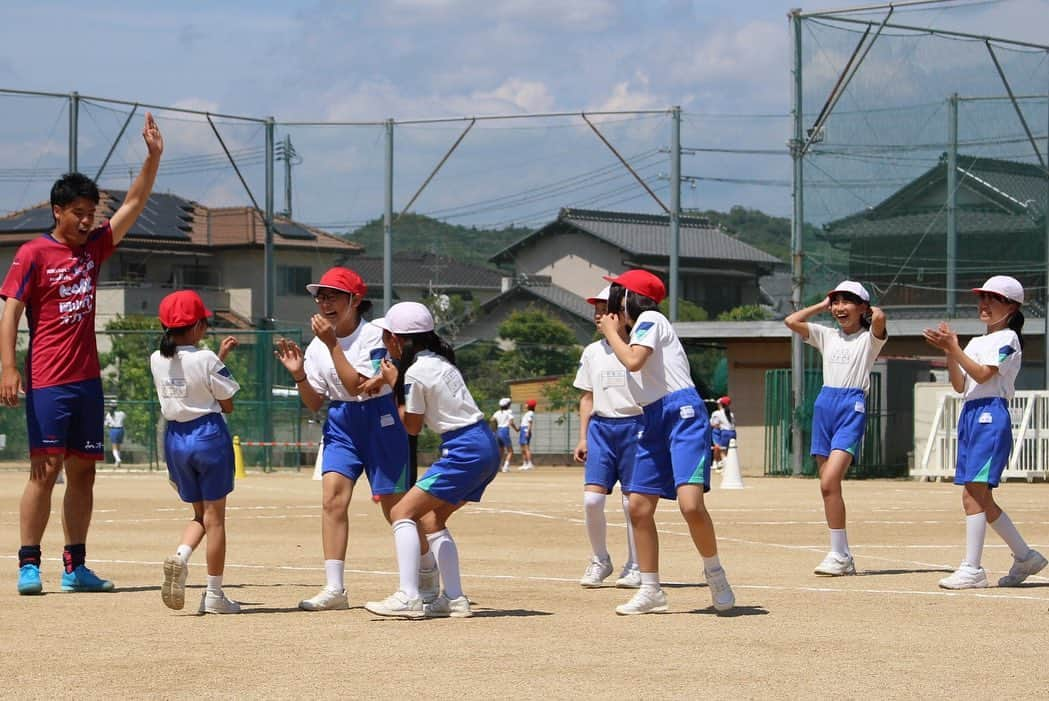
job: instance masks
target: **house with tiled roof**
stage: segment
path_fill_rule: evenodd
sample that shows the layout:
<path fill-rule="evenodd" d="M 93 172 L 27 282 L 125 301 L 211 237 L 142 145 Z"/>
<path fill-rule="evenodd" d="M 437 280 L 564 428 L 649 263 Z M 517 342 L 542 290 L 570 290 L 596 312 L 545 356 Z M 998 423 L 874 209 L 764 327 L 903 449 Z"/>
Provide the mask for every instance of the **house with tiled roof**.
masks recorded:
<path fill-rule="evenodd" d="M 172 194 L 154 192 L 124 240 L 100 270 L 95 327 L 102 329 L 114 317 L 155 313 L 161 298 L 173 290 L 185 287 L 197 290 L 225 327 L 250 328 L 262 319 L 265 309 L 264 270 L 265 224 L 257 211 L 247 207 L 210 208 Z M 278 216 L 274 225 L 274 247 L 276 278 L 274 317 L 278 328 L 309 328 L 308 320 L 316 307 L 304 287 L 340 259 L 362 252 L 361 246 L 315 228 Z M 7 269 L 19 245 L 54 228 L 50 204 L 44 203 L 0 218 L 0 268 Z M 127 191 L 104 189 L 97 210 L 98 221 L 110 218 L 124 199 Z"/>
<path fill-rule="evenodd" d="M 432 252 L 405 251 L 395 253 L 392 269 L 392 295 L 394 301 L 421 301 L 436 295 L 457 296 L 472 308 L 487 302 L 502 291 L 502 273 L 492 268 L 473 264 L 454 258 Z M 363 278 L 375 298 L 380 298 L 383 284 L 383 258 L 374 256 L 354 255 L 343 263 L 353 269 Z"/>
<path fill-rule="evenodd" d="M 946 155 L 933 167 L 874 207 L 826 224 L 821 236 L 833 245 L 848 252 L 849 277 L 871 285 L 880 304 L 899 315 L 917 317 L 940 311 L 947 305 L 947 237 L 948 163 Z M 958 155 L 956 161 L 955 213 L 957 237 L 956 282 L 958 308 L 976 309 L 968 290 L 981 285 L 990 273 L 1013 275 L 1034 292 L 1034 306 L 1028 308 L 1040 316 L 1044 315 L 1044 274 L 1047 198 L 1046 171 L 1039 166 L 1014 161 Z"/>
<path fill-rule="evenodd" d="M 580 299 L 591 296 L 604 284 L 602 276 L 617 274 L 628 268 L 645 268 L 668 280 L 670 253 L 669 216 L 566 208 L 560 211 L 556 219 L 496 253 L 490 261 L 513 270 L 514 279 L 547 278 L 552 285 Z M 760 291 L 759 280 L 784 267 L 782 261 L 727 234 L 702 217 L 682 216 L 680 220 L 679 269 L 680 297 L 706 309 L 712 316 L 738 306 L 768 303 Z"/>

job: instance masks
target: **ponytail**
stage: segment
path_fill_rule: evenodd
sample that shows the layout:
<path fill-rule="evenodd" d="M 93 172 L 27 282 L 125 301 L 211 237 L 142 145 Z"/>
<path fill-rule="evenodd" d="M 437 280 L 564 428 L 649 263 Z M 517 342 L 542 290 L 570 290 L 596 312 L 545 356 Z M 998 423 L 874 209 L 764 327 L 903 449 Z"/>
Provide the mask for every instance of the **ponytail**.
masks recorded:
<path fill-rule="evenodd" d="M 178 339 L 185 333 L 192 329 L 195 323 L 188 326 L 172 328 L 163 327 L 163 333 L 159 342 L 159 351 L 163 357 L 170 358 L 174 357 L 179 344 Z"/>
<path fill-rule="evenodd" d="M 721 405 L 721 406 L 729 422 L 734 424 L 733 414 L 731 408 L 727 405 Z"/>
<path fill-rule="evenodd" d="M 1022 333 L 1022 329 L 1025 322 L 1025 318 L 1019 307 L 1010 318 L 1008 323 L 1008 327 L 1015 332 L 1018 338 L 1021 349 L 1022 350 L 1024 345 L 1024 341 Z"/>

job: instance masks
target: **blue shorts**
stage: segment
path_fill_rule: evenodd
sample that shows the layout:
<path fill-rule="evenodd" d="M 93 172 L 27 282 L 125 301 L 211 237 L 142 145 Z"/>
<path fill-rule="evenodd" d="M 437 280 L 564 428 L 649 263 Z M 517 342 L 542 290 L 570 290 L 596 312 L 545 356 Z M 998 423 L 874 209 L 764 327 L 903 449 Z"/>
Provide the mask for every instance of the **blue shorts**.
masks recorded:
<path fill-rule="evenodd" d="M 697 391 L 690 387 L 673 392 L 644 407 L 643 430 L 639 438 L 635 468 L 623 490 L 631 493 L 654 494 L 670 499 L 676 499 L 677 487 L 684 485 L 702 485 L 704 492 L 710 490 L 711 434 L 708 412 Z"/>
<path fill-rule="evenodd" d="M 999 397 L 965 400 L 958 421 L 958 452 L 954 483 L 960 485 L 973 482 L 987 484 L 992 488 L 998 486 L 1002 474 L 1007 465 L 1013 443 L 1011 420 L 1006 400 Z"/>
<path fill-rule="evenodd" d="M 499 448 L 512 448 L 512 443 L 509 427 L 501 427 L 497 429 L 496 436 Z"/>
<path fill-rule="evenodd" d="M 601 486 L 610 493 L 617 482 L 624 486 L 629 483 L 634 467 L 638 442 L 638 437 L 643 425 L 642 416 L 611 418 L 591 415 L 587 431 L 587 453 L 584 475 L 584 484 Z"/>
<path fill-rule="evenodd" d="M 26 414 L 30 455 L 71 454 L 90 460 L 101 460 L 103 456 L 104 416 L 104 398 L 100 378 L 26 391 Z"/>
<path fill-rule="evenodd" d="M 450 431 L 442 435 L 441 456 L 417 482 L 416 486 L 429 494 L 453 505 L 468 501 L 479 502 L 487 486 L 498 473 L 500 462 L 500 452 L 494 435 L 486 423 L 479 422 L 473 425 Z"/>
<path fill-rule="evenodd" d="M 166 429 L 164 451 L 169 477 L 184 502 L 217 501 L 227 496 L 234 488 L 235 465 L 232 441 L 225 422 L 219 413 L 211 413 L 189 422 L 168 421 Z"/>
<path fill-rule="evenodd" d="M 367 476 L 373 495 L 401 494 L 407 491 L 410 484 L 410 460 L 407 433 L 400 419 L 392 393 L 364 401 L 331 401 L 323 431 L 323 462 L 322 473 L 336 472 L 356 482 L 363 472 Z"/>
<path fill-rule="evenodd" d="M 529 445 L 530 443 L 531 434 L 530 429 L 526 429 L 522 428 L 519 433 L 519 437 L 518 441 L 521 446 Z"/>
<path fill-rule="evenodd" d="M 730 440 L 735 439 L 737 436 L 735 429 L 712 429 L 713 443 L 723 449 L 728 449 Z"/>
<path fill-rule="evenodd" d="M 833 450 L 841 450 L 849 453 L 855 459 L 861 447 L 866 421 L 866 396 L 863 390 L 858 388 L 837 388 L 824 386 L 816 398 L 814 406 L 810 455 L 828 457 Z"/>
<path fill-rule="evenodd" d="M 123 444 L 125 435 L 125 430 L 122 426 L 118 428 L 109 428 L 109 439 L 112 444 Z"/>

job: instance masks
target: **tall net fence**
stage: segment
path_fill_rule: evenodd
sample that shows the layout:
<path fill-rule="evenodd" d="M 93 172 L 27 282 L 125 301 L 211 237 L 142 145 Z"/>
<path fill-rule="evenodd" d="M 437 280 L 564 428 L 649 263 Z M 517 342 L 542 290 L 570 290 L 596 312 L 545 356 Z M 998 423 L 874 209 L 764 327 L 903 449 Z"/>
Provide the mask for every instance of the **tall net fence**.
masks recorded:
<path fill-rule="evenodd" d="M 942 31 L 970 14 L 987 12 L 982 2 L 949 7 L 921 6 L 806 16 L 800 18 L 802 101 L 807 147 L 803 165 L 805 279 L 808 303 L 843 278 L 859 279 L 871 287 L 878 303 L 893 308 L 893 316 L 973 316 L 975 303 L 968 291 L 994 273 L 1013 275 L 1023 282 L 1033 303 L 1028 314 L 1044 316 L 1046 292 L 1046 210 L 1049 203 L 1049 173 L 1045 169 L 1049 123 L 1049 54 L 1044 47 Z"/>

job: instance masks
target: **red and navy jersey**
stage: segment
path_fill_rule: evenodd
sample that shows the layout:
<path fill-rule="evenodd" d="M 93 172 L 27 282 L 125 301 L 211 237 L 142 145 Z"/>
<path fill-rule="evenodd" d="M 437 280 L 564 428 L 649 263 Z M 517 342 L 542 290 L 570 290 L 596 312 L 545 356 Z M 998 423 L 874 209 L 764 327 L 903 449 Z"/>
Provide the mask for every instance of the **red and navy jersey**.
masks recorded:
<path fill-rule="evenodd" d="M 114 247 L 111 227 L 107 222 L 91 232 L 84 246 L 74 248 L 56 240 L 48 233 L 22 245 L 17 252 L 0 290 L 0 297 L 17 299 L 25 304 L 30 337 L 26 366 L 26 390 L 61 385 L 100 377 L 95 331 L 95 310 L 96 290 L 101 264 L 112 254 Z"/>

